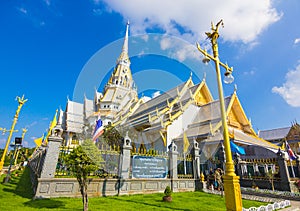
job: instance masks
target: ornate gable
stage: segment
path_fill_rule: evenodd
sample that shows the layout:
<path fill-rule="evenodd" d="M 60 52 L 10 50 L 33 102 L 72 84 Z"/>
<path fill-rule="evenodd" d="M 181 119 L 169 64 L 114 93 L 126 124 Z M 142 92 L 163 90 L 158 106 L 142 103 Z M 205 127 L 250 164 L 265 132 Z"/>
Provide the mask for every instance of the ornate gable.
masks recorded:
<path fill-rule="evenodd" d="M 290 129 L 288 134 L 286 138 L 288 140 L 300 140 L 300 125 L 297 123 L 295 123 Z"/>
<path fill-rule="evenodd" d="M 206 83 L 204 79 L 199 85 L 196 90 L 193 94 L 194 100 L 195 98 L 195 103 L 199 106 L 201 106 L 211 102 L 214 100 Z"/>
<path fill-rule="evenodd" d="M 236 128 L 242 131 L 247 134 L 252 135 L 256 137 L 258 137 L 254 130 L 253 129 L 250 120 L 249 121 L 243 109 L 235 91 L 231 98 L 231 100 L 227 108 L 228 125 L 234 128 Z"/>

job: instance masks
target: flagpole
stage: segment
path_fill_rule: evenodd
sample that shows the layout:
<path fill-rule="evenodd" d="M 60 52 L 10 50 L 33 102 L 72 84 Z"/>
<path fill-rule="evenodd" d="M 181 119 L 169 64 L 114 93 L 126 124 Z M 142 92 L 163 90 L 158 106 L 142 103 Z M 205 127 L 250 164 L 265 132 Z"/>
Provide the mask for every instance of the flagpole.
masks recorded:
<path fill-rule="evenodd" d="M 184 175 L 186 175 L 186 153 L 184 151 L 183 155 L 184 153 Z"/>
<path fill-rule="evenodd" d="M 289 158 L 291 169 L 292 171 L 292 175 L 294 179 L 295 177 L 295 175 L 292 162 L 291 159 L 292 158 Z"/>
<path fill-rule="evenodd" d="M 293 156 L 294 158 L 293 152 L 291 148 L 288 144 L 286 138 L 285 140 L 285 148 L 287 149 L 285 149 L 289 158 L 290 164 L 291 169 L 293 178 L 295 178 L 295 174 L 294 171 L 291 157 Z"/>

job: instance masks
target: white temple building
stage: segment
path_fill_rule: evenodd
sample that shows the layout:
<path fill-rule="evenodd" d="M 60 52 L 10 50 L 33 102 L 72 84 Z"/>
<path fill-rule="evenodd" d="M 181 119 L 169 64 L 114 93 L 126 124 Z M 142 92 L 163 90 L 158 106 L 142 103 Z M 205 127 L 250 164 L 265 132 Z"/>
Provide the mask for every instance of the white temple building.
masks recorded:
<path fill-rule="evenodd" d="M 141 147 L 145 148 L 162 149 L 166 150 L 168 145 L 173 141 L 182 149 L 183 145 L 183 137 L 185 133 L 190 143 L 194 140 L 200 143 L 200 146 L 207 147 L 208 151 L 216 146 L 221 146 L 223 141 L 221 120 L 218 100 L 214 100 L 206 83 L 205 78 L 198 84 L 195 85 L 191 77 L 185 82 L 162 94 L 148 101 L 143 98 L 138 98 L 138 93 L 132 75 L 130 67 L 130 61 L 128 53 L 128 35 L 129 25 L 127 23 L 123 46 L 120 55 L 117 59 L 115 68 L 102 92 L 95 91 L 94 99 L 88 99 L 84 96 L 84 102 L 80 103 L 68 100 L 65 111 L 61 111 L 64 143 L 65 146 L 72 146 L 80 143 L 78 134 L 82 133 L 84 125 L 88 124 L 93 125 L 99 114 L 103 122 L 104 126 L 110 124 L 117 127 L 123 127 L 135 133 L 134 137 L 131 137 L 133 144 L 133 148 L 137 149 Z M 225 98 L 225 102 L 230 138 L 237 144 L 245 147 L 247 152 L 247 147 L 256 146 L 267 150 L 248 150 L 248 155 L 258 156 L 257 152 L 267 156 L 266 152 L 274 153 L 277 149 L 277 146 L 258 137 L 244 111 L 238 98 L 236 91 L 230 96 Z"/>

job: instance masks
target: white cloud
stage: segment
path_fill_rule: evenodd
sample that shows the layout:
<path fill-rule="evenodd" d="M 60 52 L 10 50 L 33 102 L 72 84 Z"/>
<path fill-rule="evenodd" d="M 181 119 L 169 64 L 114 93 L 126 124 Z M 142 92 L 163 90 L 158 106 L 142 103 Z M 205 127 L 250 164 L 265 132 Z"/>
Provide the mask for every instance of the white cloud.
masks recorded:
<path fill-rule="evenodd" d="M 171 58 L 175 58 L 182 62 L 188 58 L 199 59 L 201 58 L 193 45 L 187 44 L 186 44 L 183 42 L 174 42 L 174 39 L 171 38 L 166 36 L 166 37 L 161 39 L 160 42 L 160 48 L 163 50 L 168 50 L 168 53 Z"/>
<path fill-rule="evenodd" d="M 24 14 L 27 14 L 28 12 L 25 8 L 21 7 L 22 8 L 17 8 L 18 10 L 19 11 Z"/>
<path fill-rule="evenodd" d="M 162 50 L 165 50 L 170 48 L 172 44 L 171 43 L 171 39 L 169 38 L 165 38 L 160 41 L 160 46 Z"/>
<path fill-rule="evenodd" d="M 296 68 L 295 70 L 292 70 L 287 73 L 285 79 L 286 77 L 286 82 L 280 87 L 275 86 L 275 87 L 272 88 L 272 92 L 275 93 L 276 93 L 283 97 L 286 102 L 293 107 L 300 107 L 300 97 L 299 99 L 300 93 L 300 63 Z"/>
<path fill-rule="evenodd" d="M 300 43 L 300 38 L 296 38 L 294 41 L 294 44 L 296 44 Z"/>
<path fill-rule="evenodd" d="M 34 126 L 38 123 L 37 121 L 33 121 L 33 122 L 25 126 L 26 128 L 30 128 Z"/>
<path fill-rule="evenodd" d="M 51 1 L 49 0 L 44 0 L 45 4 L 48 6 L 52 5 L 51 4 Z"/>
<path fill-rule="evenodd" d="M 192 0 L 188 1 L 180 0 L 175 1 L 171 0 L 160 1 L 156 0 L 130 0 L 126 1 L 110 0 L 103 0 L 109 8 L 121 14 L 125 20 L 129 19 L 131 23 L 131 31 L 134 33 L 142 33 L 154 27 L 159 27 L 169 34 L 179 36 L 193 42 L 205 37 L 204 32 L 209 31 L 211 21 L 216 22 L 223 18 L 225 27 L 222 31 L 222 39 L 230 41 L 241 41 L 245 43 L 255 42 L 258 35 L 272 24 L 280 19 L 282 14 L 278 13 L 272 6 L 272 0 L 262 0 L 258 1 L 248 0 L 234 0 L 220 1 L 216 0 L 206 1 Z M 99 0 L 94 0 L 94 4 L 99 4 Z"/>
<path fill-rule="evenodd" d="M 194 47 L 195 46 L 189 45 L 185 45 L 183 46 L 176 51 L 175 56 L 178 60 L 182 62 L 183 61 L 187 59 L 188 58 L 192 58 L 200 60 L 202 58 L 199 56 L 199 52 L 196 51 Z"/>
<path fill-rule="evenodd" d="M 151 97 L 147 96 L 143 96 L 142 98 L 144 102 L 146 102 L 154 98 L 159 96 L 160 94 L 161 96 L 161 92 L 159 91 L 155 91 L 157 92 L 152 93 Z"/>
<path fill-rule="evenodd" d="M 251 76 L 255 74 L 255 70 L 251 70 L 249 71 L 243 72 L 243 74 L 247 76 Z"/>
<path fill-rule="evenodd" d="M 0 143 L 1 145 L 6 143 L 6 139 L 4 138 L 0 138 Z"/>
<path fill-rule="evenodd" d="M 23 141 L 23 144 L 22 142 L 23 147 L 28 147 L 29 145 L 28 141 Z"/>
<path fill-rule="evenodd" d="M 142 35 L 141 37 L 146 43 L 149 39 L 149 35 L 145 34 L 146 35 Z"/>
<path fill-rule="evenodd" d="M 153 98 L 147 96 L 143 96 L 142 99 L 144 102 L 147 102 Z"/>
<path fill-rule="evenodd" d="M 154 98 L 160 95 L 161 94 L 160 91 L 157 91 L 152 94 L 152 98 Z"/>
<path fill-rule="evenodd" d="M 100 15 L 104 12 L 100 9 L 93 9 L 93 14 L 96 15 Z"/>
<path fill-rule="evenodd" d="M 101 0 L 92 0 L 93 3 L 97 5 L 100 4 Z"/>

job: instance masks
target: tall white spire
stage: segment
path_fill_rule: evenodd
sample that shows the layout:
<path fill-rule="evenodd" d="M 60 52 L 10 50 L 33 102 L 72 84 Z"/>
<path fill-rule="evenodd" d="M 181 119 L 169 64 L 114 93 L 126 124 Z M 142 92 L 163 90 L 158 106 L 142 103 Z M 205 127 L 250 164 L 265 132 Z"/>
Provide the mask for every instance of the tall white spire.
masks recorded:
<path fill-rule="evenodd" d="M 122 48 L 122 52 L 127 53 L 128 53 L 128 40 L 129 26 L 129 21 L 128 19 L 126 26 L 126 31 L 124 39 L 123 47 Z"/>
<path fill-rule="evenodd" d="M 129 26 L 129 20 L 126 25 L 126 31 L 124 39 L 123 48 L 122 46 L 122 51 L 117 61 L 118 64 L 130 65 L 130 62 L 128 54 L 128 42 Z"/>
<path fill-rule="evenodd" d="M 128 44 L 129 38 L 129 20 L 126 25 L 126 31 L 125 33 L 124 40 L 121 53 L 117 60 L 115 69 L 114 70 L 106 87 L 111 84 L 115 87 L 115 85 L 128 89 L 136 89 L 132 76 L 132 74 L 130 68 L 130 64 L 131 64 L 128 53 L 128 48 L 129 42 Z"/>
<path fill-rule="evenodd" d="M 122 48 L 121 53 L 117 60 L 116 65 L 110 78 L 104 89 L 103 96 L 100 101 L 98 107 L 102 110 L 108 113 L 111 117 L 115 116 L 117 111 L 121 111 L 122 109 L 126 107 L 122 112 L 126 112 L 129 107 L 128 107 L 132 102 L 136 102 L 138 99 L 137 90 L 133 80 L 131 71 L 130 66 L 130 61 L 128 53 L 129 49 L 129 21 L 126 25 L 126 30 L 125 34 Z"/>

